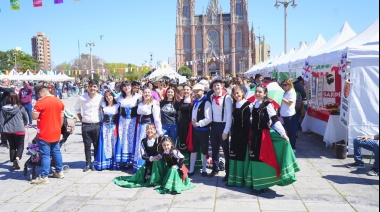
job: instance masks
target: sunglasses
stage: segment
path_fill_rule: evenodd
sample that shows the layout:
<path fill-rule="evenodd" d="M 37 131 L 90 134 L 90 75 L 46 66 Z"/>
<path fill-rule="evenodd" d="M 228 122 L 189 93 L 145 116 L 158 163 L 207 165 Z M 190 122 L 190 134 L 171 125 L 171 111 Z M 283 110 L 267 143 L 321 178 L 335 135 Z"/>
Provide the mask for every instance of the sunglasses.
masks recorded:
<path fill-rule="evenodd" d="M 288 86 L 290 84 L 281 84 L 281 86 Z"/>

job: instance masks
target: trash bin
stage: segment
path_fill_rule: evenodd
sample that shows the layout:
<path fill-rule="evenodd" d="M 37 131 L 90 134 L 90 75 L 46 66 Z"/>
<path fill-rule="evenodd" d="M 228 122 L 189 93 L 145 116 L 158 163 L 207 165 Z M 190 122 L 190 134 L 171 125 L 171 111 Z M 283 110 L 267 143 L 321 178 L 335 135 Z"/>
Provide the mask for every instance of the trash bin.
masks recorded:
<path fill-rule="evenodd" d="M 345 141 L 343 140 L 342 140 L 336 143 L 336 158 L 339 159 L 346 159 L 347 157 L 347 145 Z"/>

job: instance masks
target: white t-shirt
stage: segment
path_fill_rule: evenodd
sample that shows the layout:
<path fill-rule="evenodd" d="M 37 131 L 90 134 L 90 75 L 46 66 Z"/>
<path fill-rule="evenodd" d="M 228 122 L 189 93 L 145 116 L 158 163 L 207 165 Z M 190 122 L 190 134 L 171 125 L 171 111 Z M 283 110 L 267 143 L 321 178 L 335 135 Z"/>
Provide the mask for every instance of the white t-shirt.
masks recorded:
<path fill-rule="evenodd" d="M 292 104 L 290 105 L 288 105 L 283 102 L 282 101 L 281 106 L 280 113 L 282 117 L 289 117 L 295 115 L 296 111 L 295 109 L 296 97 L 296 93 L 294 89 L 292 89 L 290 90 L 284 94 L 283 98 L 288 100 L 292 101 Z"/>

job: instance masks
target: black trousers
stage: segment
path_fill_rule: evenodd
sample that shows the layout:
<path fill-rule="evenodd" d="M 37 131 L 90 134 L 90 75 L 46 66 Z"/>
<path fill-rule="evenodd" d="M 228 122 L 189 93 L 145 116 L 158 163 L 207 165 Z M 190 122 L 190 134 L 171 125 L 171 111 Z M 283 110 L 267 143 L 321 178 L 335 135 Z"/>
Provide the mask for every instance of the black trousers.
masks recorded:
<path fill-rule="evenodd" d="M 2 140 L 3 138 L 5 142 L 7 141 L 9 142 L 10 150 L 10 160 L 12 163 L 15 159 L 16 161 L 16 157 L 19 157 L 20 160 L 22 157 L 23 152 L 24 148 L 24 141 L 25 135 L 20 135 L 3 133 L 1 135 Z"/>
<path fill-rule="evenodd" d="M 94 158 L 96 158 L 98 151 L 98 145 L 100 133 L 100 124 L 101 123 L 93 124 L 82 123 L 82 136 L 84 145 L 84 149 L 85 155 L 86 165 L 91 165 L 91 143 L 93 144 L 94 150 Z"/>
<path fill-rule="evenodd" d="M 225 140 L 222 139 L 222 135 L 225 127 L 225 123 L 223 123 L 213 122 L 211 126 L 210 137 L 211 144 L 212 150 L 212 154 L 213 166 L 212 170 L 215 171 L 219 171 L 220 148 L 221 145 L 222 147 L 225 159 L 225 168 L 226 174 L 228 177 L 229 171 L 229 137 Z"/>

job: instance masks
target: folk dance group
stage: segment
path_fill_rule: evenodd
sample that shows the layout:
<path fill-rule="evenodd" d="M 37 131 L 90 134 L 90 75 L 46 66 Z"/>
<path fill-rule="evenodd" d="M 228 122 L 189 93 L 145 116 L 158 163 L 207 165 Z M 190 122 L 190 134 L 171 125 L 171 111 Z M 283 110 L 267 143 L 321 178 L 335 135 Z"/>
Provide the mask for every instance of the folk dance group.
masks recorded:
<path fill-rule="evenodd" d="M 114 183 L 120 186 L 130 188 L 145 186 L 154 186 L 158 193 L 177 193 L 194 188 L 188 178 L 197 173 L 195 169 L 201 168 L 200 173 L 202 177 L 213 177 L 219 174 L 219 150 L 222 145 L 224 155 L 226 176 L 222 179 L 230 186 L 249 187 L 257 191 L 262 191 L 274 185 L 285 186 L 296 181 L 295 173 L 299 171 L 295 156 L 284 128 L 278 120 L 273 104 L 267 99 L 268 89 L 264 86 L 257 86 L 255 93 L 256 100 L 252 103 L 247 101 L 244 86 L 236 85 L 232 90 L 231 96 L 226 93 L 221 80 L 217 78 L 211 82 L 211 92 L 205 92 L 205 87 L 199 83 L 193 86 L 183 85 L 181 91 L 177 94 L 177 88 L 169 86 L 164 93 L 162 102 L 155 100 L 149 87 L 144 88 L 141 94 L 135 93 L 130 82 L 126 81 L 121 84 L 120 88 L 121 94 L 116 98 L 114 92 L 110 90 L 104 91 L 104 97 L 98 93 L 98 83 L 93 80 L 89 82 L 87 93 L 81 96 L 76 105 L 76 111 L 82 122 L 82 134 L 85 148 L 86 164 L 84 171 L 110 169 L 119 169 L 123 166 L 132 167 L 135 173 L 133 176 L 121 176 L 114 179 Z M 211 144 L 213 165 L 212 172 L 208 174 L 206 169 L 209 141 Z M 94 147 L 94 163 L 91 162 L 91 142 Z"/>

